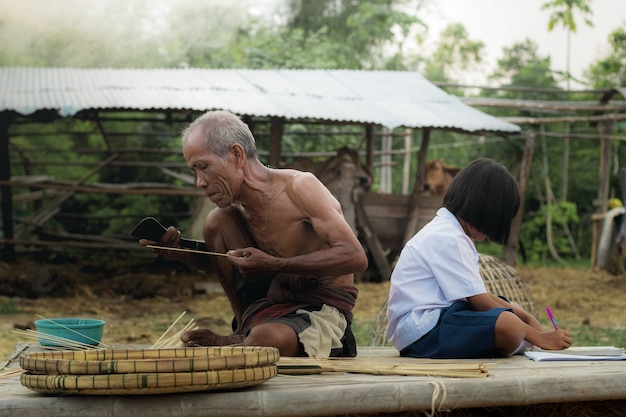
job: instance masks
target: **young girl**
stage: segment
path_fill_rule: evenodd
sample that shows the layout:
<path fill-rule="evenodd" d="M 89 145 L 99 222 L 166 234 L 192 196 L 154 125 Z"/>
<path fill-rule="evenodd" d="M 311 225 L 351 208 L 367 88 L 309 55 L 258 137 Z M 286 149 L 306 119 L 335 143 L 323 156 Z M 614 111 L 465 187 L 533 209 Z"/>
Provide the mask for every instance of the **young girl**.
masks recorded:
<path fill-rule="evenodd" d="M 444 197 L 443 207 L 438 210 L 434 219 L 407 242 L 392 273 L 388 309 L 389 324 L 387 337 L 400 352 L 401 356 L 437 358 L 478 358 L 506 356 L 517 353 L 532 345 L 546 349 L 559 350 L 570 346 L 572 342 L 568 332 L 561 329 L 545 332 L 537 319 L 517 304 L 488 293 L 479 272 L 478 255 L 474 242 L 486 239 L 502 244 L 507 242 L 512 220 L 520 206 L 520 197 L 516 181 L 503 166 L 488 158 L 479 158 L 457 173 Z"/>

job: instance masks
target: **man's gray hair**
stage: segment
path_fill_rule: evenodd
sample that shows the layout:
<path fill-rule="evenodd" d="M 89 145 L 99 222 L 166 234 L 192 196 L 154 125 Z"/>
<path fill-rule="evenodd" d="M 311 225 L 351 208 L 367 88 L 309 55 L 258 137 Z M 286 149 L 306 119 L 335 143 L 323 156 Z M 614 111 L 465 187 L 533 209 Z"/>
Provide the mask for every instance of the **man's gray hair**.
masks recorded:
<path fill-rule="evenodd" d="M 231 145 L 237 143 L 242 146 L 248 159 L 257 158 L 257 152 L 254 137 L 248 126 L 238 117 L 229 111 L 210 111 L 203 114 L 188 125 L 182 132 L 182 140 L 183 145 L 190 135 L 198 130 L 200 131 L 204 140 L 205 149 L 217 155 L 224 160 L 227 156 Z"/>

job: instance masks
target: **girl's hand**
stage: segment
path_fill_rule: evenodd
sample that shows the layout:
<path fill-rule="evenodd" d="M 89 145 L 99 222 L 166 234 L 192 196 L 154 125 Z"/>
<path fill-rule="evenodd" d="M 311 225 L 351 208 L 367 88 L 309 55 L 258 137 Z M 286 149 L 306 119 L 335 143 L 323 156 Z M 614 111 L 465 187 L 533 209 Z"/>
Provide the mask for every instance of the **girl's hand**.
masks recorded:
<path fill-rule="evenodd" d="M 541 333 L 539 341 L 535 344 L 539 347 L 543 349 L 550 350 L 561 350 L 570 347 L 572 344 L 573 340 L 570 336 L 569 332 L 562 329 L 557 329 L 552 331 Z"/>

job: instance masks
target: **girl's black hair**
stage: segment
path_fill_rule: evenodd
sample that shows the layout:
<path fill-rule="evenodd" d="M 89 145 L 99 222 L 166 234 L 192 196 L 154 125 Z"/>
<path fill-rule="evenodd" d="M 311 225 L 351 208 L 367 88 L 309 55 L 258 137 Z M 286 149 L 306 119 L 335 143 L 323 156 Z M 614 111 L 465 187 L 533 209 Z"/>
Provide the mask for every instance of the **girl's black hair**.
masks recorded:
<path fill-rule="evenodd" d="M 492 241 L 503 245 L 507 243 L 513 218 L 516 214 L 520 205 L 520 195 L 516 180 L 511 175 L 504 166 L 488 158 L 479 158 L 466 166 L 454 177 L 443 199 L 443 205 L 459 219 L 464 221 L 486 236 Z"/>

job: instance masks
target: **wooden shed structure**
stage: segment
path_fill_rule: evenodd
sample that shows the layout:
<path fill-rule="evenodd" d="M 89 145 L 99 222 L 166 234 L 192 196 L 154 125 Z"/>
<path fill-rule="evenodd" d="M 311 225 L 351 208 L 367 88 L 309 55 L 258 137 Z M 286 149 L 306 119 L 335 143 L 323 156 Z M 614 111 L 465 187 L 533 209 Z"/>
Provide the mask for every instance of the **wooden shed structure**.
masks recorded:
<path fill-rule="evenodd" d="M 609 199 L 616 197 L 626 203 L 626 169 L 621 168 L 612 144 L 626 141 L 621 125 L 626 118 L 626 87 L 572 91 L 557 89 L 510 87 L 509 90 L 531 94 L 551 94 L 562 97 L 566 96 L 570 100 L 528 100 L 466 97 L 462 99 L 464 103 L 482 108 L 494 108 L 527 112 L 527 116 L 505 117 L 502 118 L 523 128 L 527 137 L 536 134 L 552 139 L 567 142 L 571 140 L 589 140 L 598 142 L 598 188 L 597 197 L 593 202 L 595 212 L 592 217 L 591 265 L 597 269 L 606 269 L 610 272 L 624 273 L 626 267 L 622 247 L 626 242 L 616 242 L 616 231 L 611 232 L 613 220 Z M 619 177 L 620 183 L 619 190 L 611 189 L 611 179 L 620 167 Z M 544 127 L 557 124 L 565 127 L 562 132 L 545 132 Z M 549 201 L 550 190 L 546 190 L 546 204 L 557 203 L 552 194 L 553 202 Z M 592 99 L 571 101 L 573 95 L 579 95 Z M 553 251 L 552 255 L 555 260 L 560 261 L 559 254 Z M 567 178 L 567 166 L 564 165 L 563 177 Z M 500 87 L 499 90 L 506 91 L 507 87 Z"/>
<path fill-rule="evenodd" d="M 374 147 L 374 131 L 383 127 L 391 130 L 401 127 L 421 131 L 421 144 L 417 153 L 418 167 L 423 169 L 430 132 L 435 128 L 477 135 L 504 135 L 520 133 L 520 127 L 475 109 L 439 88 L 415 72 L 327 70 L 224 70 L 202 69 L 88 69 L 62 68 L 6 68 L 0 68 L 0 89 L 4 92 L 0 98 L 0 183 L 2 198 L 2 243 L 5 260 L 14 257 L 16 245 L 26 243 L 26 233 L 40 226 L 55 213 L 55 208 L 72 193 L 128 193 L 117 184 L 93 184 L 87 178 L 63 184 L 39 178 L 13 178 L 10 165 L 16 163 L 16 157 L 10 153 L 12 138 L 19 127 L 33 125 L 32 134 L 39 129 L 36 125 L 61 118 L 77 122 L 88 122 L 100 133 L 107 149 L 100 164 L 93 169 L 91 175 L 108 165 L 123 164 L 121 151 L 110 144 L 114 132 L 107 131 L 107 122 L 125 120 L 163 122 L 173 140 L 178 135 L 173 127 L 185 124 L 206 110 L 225 109 L 239 115 L 255 130 L 261 123 L 269 126 L 267 164 L 281 166 L 283 134 L 287 125 L 297 123 L 340 124 L 362 127 L 365 147 L 364 163 L 371 167 L 377 151 Z M 394 229 L 405 232 L 419 228 L 419 196 L 415 191 L 420 185 L 416 180 L 411 195 L 361 195 L 361 206 L 355 208 L 364 240 L 375 253 L 375 246 L 401 245 L 403 241 L 391 243 L 392 237 L 385 234 L 389 224 L 384 218 L 393 217 Z M 25 218 L 14 218 L 13 199 L 43 198 L 48 190 L 58 189 L 53 199 Z M 198 191 L 191 188 L 171 190 L 152 186 L 135 189 L 134 193 L 157 194 L 184 193 L 198 196 Z M 15 186 L 30 189 L 29 196 L 13 194 Z M 380 258 L 374 261 L 386 275 L 385 259 Z M 423 204 L 437 207 L 438 201 Z"/>

